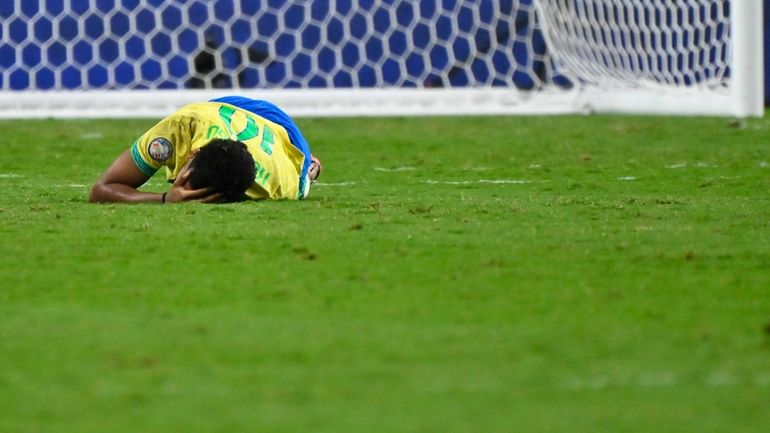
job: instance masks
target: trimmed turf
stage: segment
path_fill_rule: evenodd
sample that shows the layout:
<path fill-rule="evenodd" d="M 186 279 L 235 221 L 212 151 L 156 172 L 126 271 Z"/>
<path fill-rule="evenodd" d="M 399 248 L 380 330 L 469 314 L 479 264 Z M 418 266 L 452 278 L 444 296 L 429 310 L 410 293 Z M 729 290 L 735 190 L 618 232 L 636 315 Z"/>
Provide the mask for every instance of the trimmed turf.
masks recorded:
<path fill-rule="evenodd" d="M 770 155 L 768 118 L 736 123 L 720 118 L 582 117 L 298 119 L 326 170 L 307 201 L 201 205 L 94 205 L 86 202 L 89 186 L 118 153 L 154 122 L 150 120 L 0 121 L 0 432 L 512 432 L 770 432 Z M 163 191 L 167 185 L 159 175 L 145 189 Z"/>

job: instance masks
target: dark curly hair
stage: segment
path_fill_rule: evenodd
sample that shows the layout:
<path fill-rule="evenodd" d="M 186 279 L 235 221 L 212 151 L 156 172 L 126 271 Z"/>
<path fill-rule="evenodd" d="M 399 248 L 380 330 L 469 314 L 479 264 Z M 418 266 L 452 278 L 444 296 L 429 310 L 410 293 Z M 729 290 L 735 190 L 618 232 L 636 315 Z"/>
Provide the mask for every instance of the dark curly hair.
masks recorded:
<path fill-rule="evenodd" d="M 255 175 L 255 163 L 245 144 L 239 141 L 222 139 L 215 139 L 201 148 L 191 163 L 190 167 L 192 171 L 188 181 L 194 189 L 212 187 L 217 192 L 223 194 L 223 201 L 228 202 L 240 201 L 245 199 L 245 192 L 254 181 Z"/>

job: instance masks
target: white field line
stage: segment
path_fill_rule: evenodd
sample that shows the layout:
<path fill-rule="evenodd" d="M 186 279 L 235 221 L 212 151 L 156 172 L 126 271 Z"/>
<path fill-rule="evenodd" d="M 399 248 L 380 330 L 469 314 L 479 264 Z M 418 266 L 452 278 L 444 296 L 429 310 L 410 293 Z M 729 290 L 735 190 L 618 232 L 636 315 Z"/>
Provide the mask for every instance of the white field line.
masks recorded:
<path fill-rule="evenodd" d="M 481 179 L 477 180 L 457 181 L 449 181 L 427 180 L 421 183 L 432 185 L 444 184 L 445 185 L 459 185 L 482 184 L 529 184 L 534 182 L 529 180 L 511 179 Z M 341 182 L 318 182 L 314 184 L 314 186 L 327 187 L 336 187 L 353 186 L 358 184 L 358 182 L 352 181 L 345 181 Z"/>
<path fill-rule="evenodd" d="M 666 166 L 665 167 L 665 168 L 674 169 L 684 168 L 687 167 L 687 163 L 686 162 L 683 162 L 674 164 Z"/>
<path fill-rule="evenodd" d="M 453 181 L 428 180 L 421 182 L 430 185 L 436 185 L 440 184 L 447 185 L 498 184 L 496 185 L 510 184 L 530 184 L 534 181 L 523 179 L 479 179 L 475 180 Z M 313 186 L 326 187 L 339 187 L 354 186 L 360 183 L 355 181 L 344 181 L 340 182 L 317 182 Z M 393 172 L 415 171 L 416 167 L 404 166 L 403 167 L 389 168 L 375 167 L 374 171 Z M 54 184 L 53 187 L 62 188 L 85 188 L 89 185 L 72 183 L 74 184 Z M 678 169 L 687 167 L 688 163 L 683 162 L 665 166 L 665 168 L 672 169 Z M 15 173 L 0 173 L 0 178 L 21 178 L 25 176 Z M 616 179 L 619 181 L 634 181 L 639 179 L 634 176 L 624 176 Z M 161 186 L 166 184 L 166 182 L 153 180 L 148 181 L 147 185 L 154 186 Z M 700 162 L 691 165 L 695 167 L 717 167 L 717 165 L 708 164 Z M 770 163 L 763 161 L 759 161 L 758 165 L 763 168 L 770 167 Z M 534 164 L 529 168 L 540 168 L 540 165 Z M 479 168 L 474 171 L 483 171 L 487 168 Z M 93 138 L 97 138 L 98 133 L 94 133 Z M 720 177 L 723 179 L 730 179 L 725 177 Z M 83 136 L 82 138 L 92 138 Z M 546 180 L 539 182 L 548 182 Z"/>
<path fill-rule="evenodd" d="M 333 183 L 319 182 L 315 183 L 314 186 L 329 186 L 333 187 L 340 186 L 352 186 L 357 184 L 357 182 L 353 181 L 345 181 L 343 182 L 331 182 Z"/>
<path fill-rule="evenodd" d="M 483 179 L 459 181 L 443 180 L 431 180 L 424 180 L 422 183 L 430 185 L 462 185 L 485 184 L 503 185 L 526 184 L 536 183 L 531 180 L 521 179 Z M 342 182 L 318 182 L 313 186 L 324 187 L 338 187 L 353 186 L 358 184 L 358 182 L 352 181 L 344 181 Z M 634 181 L 638 178 L 631 176 L 618 178 L 617 180 L 622 181 Z M 538 181 L 541 182 L 548 182 L 548 180 Z"/>
<path fill-rule="evenodd" d="M 424 183 L 432 185 L 436 184 L 455 185 L 485 184 L 529 184 L 533 182 L 529 180 L 513 179 L 480 179 L 478 180 L 454 181 L 448 181 L 426 180 Z"/>
<path fill-rule="evenodd" d="M 704 162 L 696 162 L 691 164 L 686 162 L 680 162 L 673 164 L 664 166 L 665 168 L 672 169 L 677 169 L 684 168 L 690 166 L 700 168 L 715 168 L 719 167 L 718 165 Z"/>
<path fill-rule="evenodd" d="M 711 372 L 700 378 L 683 378 L 672 372 L 660 372 L 658 373 L 644 373 L 637 376 L 622 378 L 599 375 L 581 378 L 570 378 L 563 383 L 561 388 L 574 391 L 593 390 L 612 388 L 662 388 L 675 387 L 690 383 L 694 380 L 699 384 L 709 388 L 743 386 L 749 386 L 766 387 L 770 386 L 770 372 L 760 373 L 753 376 L 740 377 L 728 372 Z"/>
<path fill-rule="evenodd" d="M 12 173 L 0 173 L 0 178 L 20 178 L 24 176 L 18 174 Z"/>
<path fill-rule="evenodd" d="M 396 172 L 409 171 L 413 171 L 417 169 L 415 167 L 407 166 L 403 166 L 401 167 L 390 168 L 376 167 L 374 169 L 375 171 L 388 172 Z"/>

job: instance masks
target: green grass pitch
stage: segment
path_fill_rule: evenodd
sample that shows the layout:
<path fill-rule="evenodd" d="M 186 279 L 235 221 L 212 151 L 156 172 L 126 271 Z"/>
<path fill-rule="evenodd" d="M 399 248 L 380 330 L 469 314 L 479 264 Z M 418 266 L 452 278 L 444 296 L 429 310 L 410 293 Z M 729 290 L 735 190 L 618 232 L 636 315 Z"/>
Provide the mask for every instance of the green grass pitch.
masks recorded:
<path fill-rule="evenodd" d="M 326 170 L 307 201 L 200 205 L 97 205 L 86 203 L 89 187 L 110 161 L 155 121 L 151 120 L 0 121 L 0 433 L 241 432 L 470 432 L 770 432 L 770 120 L 597 116 L 544 117 L 297 119 Z M 145 188 L 162 192 L 166 183 L 158 175 Z"/>

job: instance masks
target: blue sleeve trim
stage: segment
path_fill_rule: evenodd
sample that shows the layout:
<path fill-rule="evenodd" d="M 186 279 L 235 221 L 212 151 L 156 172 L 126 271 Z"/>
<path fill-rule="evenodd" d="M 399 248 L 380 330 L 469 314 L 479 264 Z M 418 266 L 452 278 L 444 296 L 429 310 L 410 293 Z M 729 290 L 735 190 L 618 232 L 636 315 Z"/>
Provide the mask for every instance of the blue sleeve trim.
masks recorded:
<path fill-rule="evenodd" d="M 131 147 L 131 155 L 133 160 L 137 167 L 141 172 L 151 178 L 158 170 L 152 167 L 144 161 L 139 151 L 138 146 L 138 140 L 133 143 Z"/>

